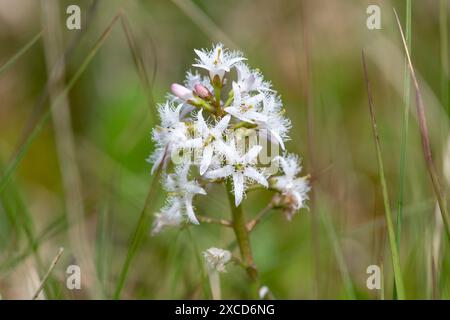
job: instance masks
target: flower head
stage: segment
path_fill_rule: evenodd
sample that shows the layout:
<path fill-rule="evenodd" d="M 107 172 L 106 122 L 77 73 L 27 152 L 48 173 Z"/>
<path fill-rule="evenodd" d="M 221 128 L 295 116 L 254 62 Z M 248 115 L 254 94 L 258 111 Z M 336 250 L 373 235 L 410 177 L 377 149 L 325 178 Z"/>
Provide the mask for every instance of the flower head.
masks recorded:
<path fill-rule="evenodd" d="M 216 248 L 212 247 L 214 248 L 210 248 L 203 252 L 203 255 L 205 259 L 207 266 L 209 270 L 214 270 L 220 272 L 226 272 L 225 265 L 230 261 L 232 256 L 231 254 L 232 253 L 227 250 Z"/>
<path fill-rule="evenodd" d="M 275 143 L 284 150 L 291 124 L 290 120 L 285 116 L 281 99 L 259 70 L 250 68 L 241 53 L 228 50 L 221 44 L 217 44 L 210 50 L 195 50 L 197 58 L 193 66 L 207 71 L 207 75 L 188 71 L 182 84 L 173 83 L 166 103 L 159 106 L 158 110 L 161 122 L 152 132 L 152 138 L 155 144 L 155 150 L 148 160 L 153 163 L 152 172 L 161 167 L 164 177 L 164 187 L 168 194 L 166 204 L 156 216 L 152 233 L 156 233 L 166 227 L 181 225 L 186 222 L 198 224 L 193 205 L 194 198 L 199 194 L 205 195 L 207 191 L 202 187 L 214 183 L 231 183 L 235 206 L 239 206 L 245 196 L 246 187 L 251 184 L 259 184 L 276 192 L 273 200 L 277 207 L 282 207 L 289 219 L 299 208 L 306 207 L 307 194 L 310 188 L 306 177 L 298 177 L 301 169 L 298 157 L 288 154 L 282 157 L 276 157 L 273 161 L 279 164 L 280 174 L 263 167 L 263 156 L 258 163 L 258 156 L 268 140 Z M 192 174 L 199 174 L 199 181 L 188 177 Z M 249 147 L 245 148 L 246 139 L 251 142 Z M 262 141 L 252 141 L 253 135 Z M 231 89 L 223 84 L 231 84 Z M 174 165 L 168 164 L 170 159 Z M 229 71 L 236 70 L 235 74 Z"/>

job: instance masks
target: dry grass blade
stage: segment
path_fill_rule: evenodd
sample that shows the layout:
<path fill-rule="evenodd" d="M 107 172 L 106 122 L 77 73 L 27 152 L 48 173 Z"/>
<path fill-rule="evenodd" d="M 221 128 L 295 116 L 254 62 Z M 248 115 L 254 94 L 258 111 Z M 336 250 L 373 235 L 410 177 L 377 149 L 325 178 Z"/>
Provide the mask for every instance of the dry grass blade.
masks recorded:
<path fill-rule="evenodd" d="M 64 250 L 64 248 L 60 248 L 57 254 L 54 258 L 47 272 L 44 276 L 38 288 L 32 298 L 32 300 L 36 300 L 38 297 L 43 288 L 45 283 L 49 277 L 51 273 L 55 267 L 61 256 Z"/>
<path fill-rule="evenodd" d="M 0 67 L 0 75 L 4 72 L 10 67 L 25 53 L 42 37 L 43 31 L 41 31 L 33 37 L 29 42 L 12 57 L 5 63 L 1 66 Z"/>
<path fill-rule="evenodd" d="M 73 221 L 68 231 L 69 237 L 73 251 L 77 257 L 81 267 L 86 275 L 94 275 L 93 252 L 87 230 L 87 226 L 84 219 L 85 213 L 83 195 L 83 188 L 80 170 L 77 159 L 75 138 L 72 126 L 72 118 L 70 110 L 70 100 L 67 95 L 59 95 L 64 91 L 66 67 L 64 60 L 59 61 L 59 57 L 64 56 L 63 45 L 63 34 L 59 27 L 59 5 L 57 0 L 49 0 L 42 3 L 42 14 L 43 20 L 47 26 L 46 30 L 53 30 L 50 32 L 44 32 L 43 40 L 45 57 L 49 78 L 49 84 L 48 88 L 50 103 L 54 105 L 56 100 L 60 96 L 60 106 L 57 108 L 51 108 L 51 117 L 55 134 L 55 142 L 59 166 L 61 171 L 62 184 L 64 192 L 65 206 L 65 210 L 69 221 Z M 92 288 L 88 288 L 88 294 L 95 298 L 98 291 Z M 96 280 L 92 282 L 98 284 Z"/>
<path fill-rule="evenodd" d="M 402 28 L 401 24 L 396 11 L 394 8 L 394 12 L 400 32 L 406 55 L 415 91 L 415 96 L 417 112 L 424 155 L 426 163 L 439 206 L 446 231 L 447 238 L 450 240 L 450 224 L 441 183 L 440 183 L 436 168 L 432 158 L 430 142 L 426 120 L 424 105 L 420 89 L 411 60 L 408 48 Z"/>
<path fill-rule="evenodd" d="M 140 53 L 133 33 L 128 19 L 124 13 L 121 17 L 121 21 L 124 32 L 126 36 L 127 40 L 137 72 L 144 86 L 145 91 L 147 95 L 149 105 L 152 107 L 155 103 L 152 93 L 150 81 L 147 74 L 145 64 L 141 54 Z"/>
<path fill-rule="evenodd" d="M 392 219 L 389 197 L 387 189 L 381 150 L 379 135 L 377 129 L 374 107 L 373 98 L 368 76 L 364 52 L 363 50 L 362 55 L 362 59 L 365 81 L 367 90 L 369 107 L 374 138 L 375 142 L 378 165 L 385 210 L 386 223 L 393 267 L 396 290 L 399 301 L 404 299 L 404 288 L 400 265 L 400 261 L 396 241 Z"/>
<path fill-rule="evenodd" d="M 191 1 L 187 0 L 171 0 L 177 6 L 202 30 L 212 39 L 216 41 L 222 41 L 230 47 L 238 48 L 236 44 L 217 26 L 215 22 L 202 11 L 196 4 Z"/>

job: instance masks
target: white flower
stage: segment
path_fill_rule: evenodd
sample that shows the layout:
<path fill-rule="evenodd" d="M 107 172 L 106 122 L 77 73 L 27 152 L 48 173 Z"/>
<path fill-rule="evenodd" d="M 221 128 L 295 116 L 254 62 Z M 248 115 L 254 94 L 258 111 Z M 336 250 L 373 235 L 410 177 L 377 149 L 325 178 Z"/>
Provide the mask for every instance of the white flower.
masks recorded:
<path fill-rule="evenodd" d="M 208 171 L 205 173 L 205 177 L 209 179 L 225 178 L 231 176 L 233 181 L 233 185 L 235 200 L 235 204 L 237 207 L 241 203 L 245 191 L 245 187 L 247 180 L 255 181 L 263 186 L 267 187 L 268 183 L 265 177 L 255 166 L 258 155 L 262 148 L 262 146 L 257 145 L 252 147 L 247 153 L 243 155 L 237 150 L 235 141 L 232 138 L 229 144 L 222 144 L 221 149 L 226 158 L 226 162 L 224 166 L 220 168 Z"/>
<path fill-rule="evenodd" d="M 255 70 L 251 70 L 248 65 L 242 62 L 238 62 L 235 66 L 237 73 L 237 84 L 242 92 L 248 93 L 254 91 L 266 91 L 270 90 L 271 91 L 269 82 L 264 81 L 263 77 L 259 71 Z"/>
<path fill-rule="evenodd" d="M 224 117 L 213 127 L 209 127 L 205 121 L 203 117 L 202 110 L 200 110 L 197 115 L 196 129 L 202 139 L 202 143 L 203 153 L 199 169 L 200 175 L 203 175 L 209 167 L 212 161 L 214 152 L 217 148 L 220 142 L 224 143 L 223 142 L 223 137 L 222 136 L 225 130 L 228 126 L 231 117 L 232 116 L 228 115 Z"/>
<path fill-rule="evenodd" d="M 273 188 L 279 190 L 284 197 L 283 201 L 288 207 L 287 216 L 289 220 L 294 212 L 306 206 L 305 203 L 308 198 L 307 192 L 311 189 L 306 177 L 297 177 L 301 170 L 300 162 L 297 155 L 290 154 L 284 157 L 278 156 L 273 160 L 276 161 L 280 164 L 284 175 L 271 178 L 271 183 Z"/>
<path fill-rule="evenodd" d="M 209 71 L 209 75 L 211 80 L 217 75 L 222 82 L 225 72 L 230 72 L 230 70 L 236 63 L 240 61 L 245 60 L 239 52 L 231 52 L 223 48 L 223 44 L 217 44 L 212 51 L 202 50 L 194 50 L 199 58 L 196 64 L 193 64 L 193 66 L 205 69 Z"/>
<path fill-rule="evenodd" d="M 196 84 L 200 84 L 206 87 L 209 91 L 213 91 L 213 88 L 209 79 L 207 76 L 203 76 L 201 75 L 196 71 L 193 73 L 189 71 L 186 74 L 184 82 L 185 87 L 189 89 L 194 90 Z"/>
<path fill-rule="evenodd" d="M 214 248 L 210 248 L 203 252 L 203 255 L 205 259 L 207 266 L 209 270 L 214 270 L 220 272 L 226 272 L 225 265 L 227 263 L 230 261 L 232 256 L 230 251 L 217 248 L 212 247 Z"/>
<path fill-rule="evenodd" d="M 178 150 L 184 148 L 192 148 L 197 146 L 202 141 L 199 139 L 194 139 L 188 131 L 188 127 L 185 122 L 181 121 L 181 117 L 180 113 L 183 106 L 181 103 L 175 108 L 170 102 L 159 106 L 159 113 L 161 120 L 161 126 L 154 128 L 152 134 L 152 138 L 156 143 L 156 148 L 154 152 L 147 160 L 154 164 L 151 171 L 152 175 L 160 165 L 166 165 L 169 159 L 169 156 Z"/>
<path fill-rule="evenodd" d="M 261 133 L 265 134 L 271 141 L 275 140 L 279 144 L 284 151 L 285 149 L 284 141 L 287 137 L 287 133 L 291 126 L 290 120 L 286 118 L 282 115 L 282 105 L 280 100 L 275 95 L 269 94 L 271 95 L 264 95 L 263 104 L 263 109 L 261 113 L 266 116 L 264 120 L 255 120 Z"/>
<path fill-rule="evenodd" d="M 181 209 L 179 205 L 180 203 L 176 201 L 165 207 L 161 209 L 161 212 L 155 215 L 155 219 L 153 223 L 152 234 L 153 236 L 161 232 L 164 228 L 169 227 L 177 227 L 181 225 L 184 219 L 181 213 Z"/>
<path fill-rule="evenodd" d="M 266 286 L 262 286 L 259 290 L 258 292 L 260 300 L 261 299 L 263 299 L 267 297 L 265 296 L 269 296 L 270 292 L 269 288 Z"/>
<path fill-rule="evenodd" d="M 195 224 L 199 224 L 194 212 L 192 203 L 194 195 L 199 194 L 206 195 L 206 191 L 194 180 L 189 181 L 188 177 L 190 166 L 189 164 L 184 164 L 177 167 L 176 166 L 175 173 L 167 175 L 164 184 L 165 190 L 169 192 L 171 203 L 178 209 L 180 216 L 186 215 L 190 221 Z"/>
<path fill-rule="evenodd" d="M 233 102 L 231 106 L 224 109 L 224 111 L 243 121 L 251 123 L 255 123 L 256 120 L 261 121 L 267 121 L 267 117 L 261 113 L 261 104 L 264 98 L 264 94 L 260 93 L 256 95 L 252 96 L 246 94 L 242 94 L 241 90 L 239 86 L 236 82 L 232 82 L 233 96 Z"/>

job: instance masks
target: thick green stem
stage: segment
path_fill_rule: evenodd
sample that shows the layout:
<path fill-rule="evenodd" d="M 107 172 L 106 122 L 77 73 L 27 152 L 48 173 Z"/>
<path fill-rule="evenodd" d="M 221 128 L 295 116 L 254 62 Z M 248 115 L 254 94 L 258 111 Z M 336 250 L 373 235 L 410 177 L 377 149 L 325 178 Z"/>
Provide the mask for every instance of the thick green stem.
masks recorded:
<path fill-rule="evenodd" d="M 250 244 L 249 235 L 246 225 L 245 217 L 240 204 L 237 208 L 235 205 L 235 201 L 230 182 L 228 180 L 227 185 L 227 194 L 229 198 L 233 221 L 232 220 L 233 229 L 235 233 L 237 242 L 239 247 L 242 258 L 242 260 L 245 265 L 246 271 L 248 275 L 252 282 L 257 282 L 258 276 L 257 270 L 254 262 Z"/>

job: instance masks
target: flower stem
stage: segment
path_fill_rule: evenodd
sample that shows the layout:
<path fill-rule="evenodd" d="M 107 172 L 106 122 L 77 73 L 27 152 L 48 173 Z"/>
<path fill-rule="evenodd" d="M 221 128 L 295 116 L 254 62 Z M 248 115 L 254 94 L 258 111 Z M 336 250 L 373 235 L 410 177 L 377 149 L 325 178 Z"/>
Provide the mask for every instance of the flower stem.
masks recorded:
<path fill-rule="evenodd" d="M 254 262 L 250 244 L 249 235 L 246 225 L 245 217 L 241 205 L 236 207 L 234 197 L 232 190 L 231 183 L 227 180 L 227 193 L 230 203 L 230 209 L 231 207 L 233 221 L 232 222 L 237 241 L 245 268 L 247 273 L 249 277 L 252 282 L 257 282 L 258 278 L 258 273 Z"/>

